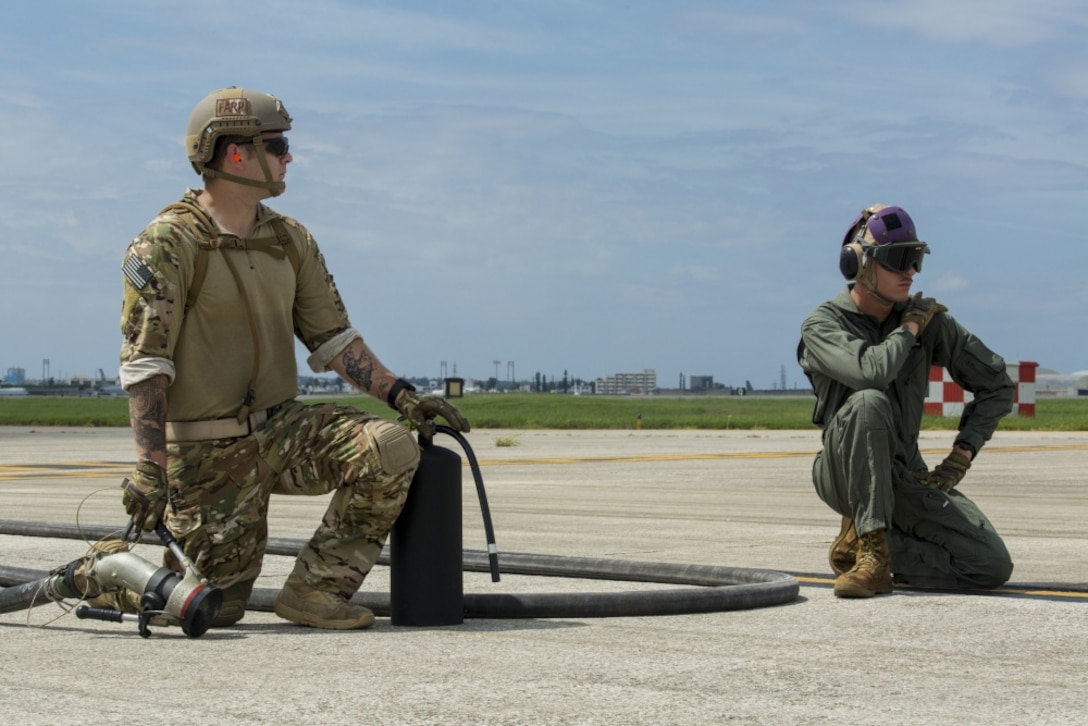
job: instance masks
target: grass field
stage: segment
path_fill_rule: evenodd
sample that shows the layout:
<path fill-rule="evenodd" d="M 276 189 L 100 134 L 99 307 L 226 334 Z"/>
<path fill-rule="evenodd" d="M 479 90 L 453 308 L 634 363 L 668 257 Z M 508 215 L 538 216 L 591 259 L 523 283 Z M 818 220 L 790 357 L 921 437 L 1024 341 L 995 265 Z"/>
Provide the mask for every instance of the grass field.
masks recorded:
<path fill-rule="evenodd" d="M 633 397 L 571 396 L 540 394 L 476 394 L 452 401 L 477 429 L 637 429 L 695 429 L 788 430 L 811 429 L 812 397 Z M 39 426 L 85 426 L 128 427 L 128 398 L 119 397 L 82 398 L 29 396 L 0 399 L 0 425 Z M 1088 431 L 1088 398 L 1038 400 L 1034 418 L 1008 416 L 1000 423 L 1000 430 Z M 334 400 L 388 417 L 396 415 L 387 406 L 367 397 L 359 395 L 313 401 Z M 959 419 L 926 416 L 922 428 L 930 430 L 955 430 Z"/>

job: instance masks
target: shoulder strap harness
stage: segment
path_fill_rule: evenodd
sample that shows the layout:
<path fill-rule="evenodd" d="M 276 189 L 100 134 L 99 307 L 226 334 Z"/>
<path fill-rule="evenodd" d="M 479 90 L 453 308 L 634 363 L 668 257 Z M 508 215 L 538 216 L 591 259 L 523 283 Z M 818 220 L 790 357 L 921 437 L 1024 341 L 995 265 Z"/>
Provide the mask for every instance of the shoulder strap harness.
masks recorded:
<path fill-rule="evenodd" d="M 206 277 L 209 251 L 231 249 L 265 252 L 278 259 L 288 258 L 297 277 L 301 264 L 299 252 L 281 217 L 274 217 L 270 221 L 277 239 L 263 238 L 242 240 L 234 236 L 212 236 L 211 231 L 217 227 L 204 208 L 187 200 L 182 200 L 166 206 L 160 212 L 160 216 L 172 212 L 185 222 L 198 245 L 198 250 L 184 308 L 186 313 L 193 307 Z M 255 316 L 241 277 L 229 255 L 223 254 L 223 258 L 240 292 L 254 344 L 254 361 L 249 384 L 236 418 L 241 423 L 249 417 L 251 405 L 255 397 L 254 383 L 257 379 L 260 367 L 260 348 L 256 343 L 258 330 Z"/>

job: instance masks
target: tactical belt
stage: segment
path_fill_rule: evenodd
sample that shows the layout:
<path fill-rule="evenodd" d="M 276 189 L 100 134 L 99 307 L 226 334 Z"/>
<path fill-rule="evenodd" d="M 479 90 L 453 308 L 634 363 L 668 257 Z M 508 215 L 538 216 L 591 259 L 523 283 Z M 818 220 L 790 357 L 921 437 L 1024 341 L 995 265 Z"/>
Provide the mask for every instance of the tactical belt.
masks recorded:
<path fill-rule="evenodd" d="M 278 405 L 250 414 L 244 422 L 239 422 L 235 417 L 194 421 L 166 422 L 166 440 L 171 443 L 238 438 L 247 436 L 261 429 L 267 420 L 282 407 Z"/>

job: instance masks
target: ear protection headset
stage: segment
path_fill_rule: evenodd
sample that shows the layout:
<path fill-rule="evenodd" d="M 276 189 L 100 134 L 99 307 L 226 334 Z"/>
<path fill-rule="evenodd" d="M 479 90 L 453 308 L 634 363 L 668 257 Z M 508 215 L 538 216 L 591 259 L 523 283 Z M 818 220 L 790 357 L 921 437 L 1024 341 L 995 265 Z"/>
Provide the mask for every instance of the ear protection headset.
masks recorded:
<path fill-rule="evenodd" d="M 875 205 L 862 211 L 849 228 L 844 238 L 840 252 L 839 267 L 841 274 L 848 280 L 853 280 L 865 265 L 864 238 L 869 218 L 876 212 L 885 207 L 885 205 Z"/>

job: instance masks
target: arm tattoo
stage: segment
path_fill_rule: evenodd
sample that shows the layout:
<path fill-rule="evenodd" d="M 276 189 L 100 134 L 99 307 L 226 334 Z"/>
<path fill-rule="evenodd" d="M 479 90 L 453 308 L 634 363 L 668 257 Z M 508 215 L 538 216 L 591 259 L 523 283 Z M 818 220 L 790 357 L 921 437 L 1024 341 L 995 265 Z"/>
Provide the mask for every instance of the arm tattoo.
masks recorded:
<path fill-rule="evenodd" d="M 353 356 L 350 348 L 343 353 L 343 360 L 345 373 L 354 385 L 366 393 L 370 393 L 373 380 L 374 364 L 372 357 L 363 351 L 357 357 Z"/>
<path fill-rule="evenodd" d="M 165 431 L 168 379 L 162 374 L 129 386 L 129 396 L 130 420 L 139 456 L 143 459 L 150 459 L 153 454 L 166 451 Z"/>

